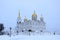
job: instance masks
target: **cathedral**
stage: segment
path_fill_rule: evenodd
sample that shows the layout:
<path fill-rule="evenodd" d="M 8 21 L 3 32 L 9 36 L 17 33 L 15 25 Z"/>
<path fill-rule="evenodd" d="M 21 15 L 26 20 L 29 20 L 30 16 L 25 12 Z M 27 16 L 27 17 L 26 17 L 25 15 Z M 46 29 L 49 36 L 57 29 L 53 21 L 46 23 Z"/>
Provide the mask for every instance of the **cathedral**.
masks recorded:
<path fill-rule="evenodd" d="M 17 19 L 17 28 L 16 26 L 17 31 L 16 32 L 27 34 L 25 33 L 39 33 L 47 31 L 46 30 L 46 22 L 45 24 L 44 19 L 42 15 L 41 14 L 40 20 L 37 20 L 37 15 L 34 10 L 34 14 L 33 12 L 32 16 L 31 20 L 29 20 L 25 17 L 23 22 L 22 22 L 20 14 L 20 11 L 19 11 Z"/>
<path fill-rule="evenodd" d="M 37 34 L 42 35 L 51 35 L 49 34 L 53 35 L 54 34 L 55 35 L 56 34 L 60 35 L 60 33 L 54 32 L 50 32 L 46 30 L 46 23 L 44 22 L 44 18 L 42 14 L 41 13 L 40 19 L 37 19 L 38 16 L 35 11 L 33 13 L 31 17 L 31 19 L 27 19 L 26 16 L 22 22 L 22 20 L 20 14 L 20 10 L 18 13 L 17 21 L 17 25 L 13 28 L 14 27 L 9 27 L 7 30 L 5 27 L 5 30 L 3 24 L 0 24 L 0 28 L 1 26 L 0 31 L 0 35 L 6 34 L 7 35 L 11 35 L 9 36 L 13 35 L 17 35 L 15 34 L 20 35 L 18 34 L 27 35 L 33 35 Z M 4 29 L 4 30 L 3 31 L 3 29 Z"/>

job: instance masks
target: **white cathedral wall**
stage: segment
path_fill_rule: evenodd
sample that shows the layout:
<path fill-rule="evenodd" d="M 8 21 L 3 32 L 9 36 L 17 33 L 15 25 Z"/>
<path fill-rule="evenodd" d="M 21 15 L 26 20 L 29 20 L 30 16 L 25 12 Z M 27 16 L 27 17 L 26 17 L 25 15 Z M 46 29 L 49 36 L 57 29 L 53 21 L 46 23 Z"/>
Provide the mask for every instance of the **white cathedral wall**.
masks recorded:
<path fill-rule="evenodd" d="M 19 25 L 17 26 L 19 26 L 18 30 L 20 31 L 18 32 L 22 32 L 23 29 L 25 33 L 26 32 L 29 33 L 27 31 L 30 29 L 35 32 L 39 32 L 42 31 L 40 30 L 45 31 L 45 27 L 41 25 L 40 26 L 40 21 L 36 20 L 38 21 L 31 20 L 27 20 L 29 21 L 23 22 Z"/>

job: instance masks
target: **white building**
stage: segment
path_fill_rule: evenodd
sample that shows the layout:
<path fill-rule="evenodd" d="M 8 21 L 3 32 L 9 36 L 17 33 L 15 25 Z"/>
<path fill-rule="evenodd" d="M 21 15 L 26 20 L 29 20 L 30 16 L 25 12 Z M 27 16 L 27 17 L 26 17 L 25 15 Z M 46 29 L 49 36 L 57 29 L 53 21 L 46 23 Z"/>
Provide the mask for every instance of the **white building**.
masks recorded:
<path fill-rule="evenodd" d="M 43 16 L 41 14 L 40 20 L 37 20 L 37 14 L 35 12 L 35 10 L 33 14 L 32 13 L 32 18 L 33 19 L 29 20 L 25 17 L 23 23 L 20 16 L 20 12 L 18 13 L 17 24 L 17 32 L 26 34 L 27 33 L 38 33 L 45 32 L 46 28 L 46 27 Z"/>

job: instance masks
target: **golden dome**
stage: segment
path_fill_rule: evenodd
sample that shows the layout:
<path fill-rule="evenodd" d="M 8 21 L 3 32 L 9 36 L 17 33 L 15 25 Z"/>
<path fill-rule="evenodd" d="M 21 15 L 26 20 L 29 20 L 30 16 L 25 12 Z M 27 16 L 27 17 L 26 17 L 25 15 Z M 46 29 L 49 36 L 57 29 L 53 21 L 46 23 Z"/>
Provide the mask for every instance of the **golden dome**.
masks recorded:
<path fill-rule="evenodd" d="M 34 14 L 33 12 L 32 16 L 37 16 L 37 15 L 34 10 Z"/>
<path fill-rule="evenodd" d="M 35 14 L 35 13 L 31 15 L 33 16 L 38 16 Z"/>

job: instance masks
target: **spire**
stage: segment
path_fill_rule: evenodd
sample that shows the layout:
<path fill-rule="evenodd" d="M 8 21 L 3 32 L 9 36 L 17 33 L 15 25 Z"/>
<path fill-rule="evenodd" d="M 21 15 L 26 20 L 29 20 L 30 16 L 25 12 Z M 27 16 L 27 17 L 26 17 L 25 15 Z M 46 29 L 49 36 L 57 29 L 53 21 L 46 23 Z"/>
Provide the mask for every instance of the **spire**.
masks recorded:
<path fill-rule="evenodd" d="M 17 22 L 18 24 L 21 23 L 20 11 L 19 9 L 18 14 Z"/>
<path fill-rule="evenodd" d="M 18 12 L 18 18 L 20 18 L 20 9 Z"/>
<path fill-rule="evenodd" d="M 36 13 L 34 9 L 34 15 Z"/>

